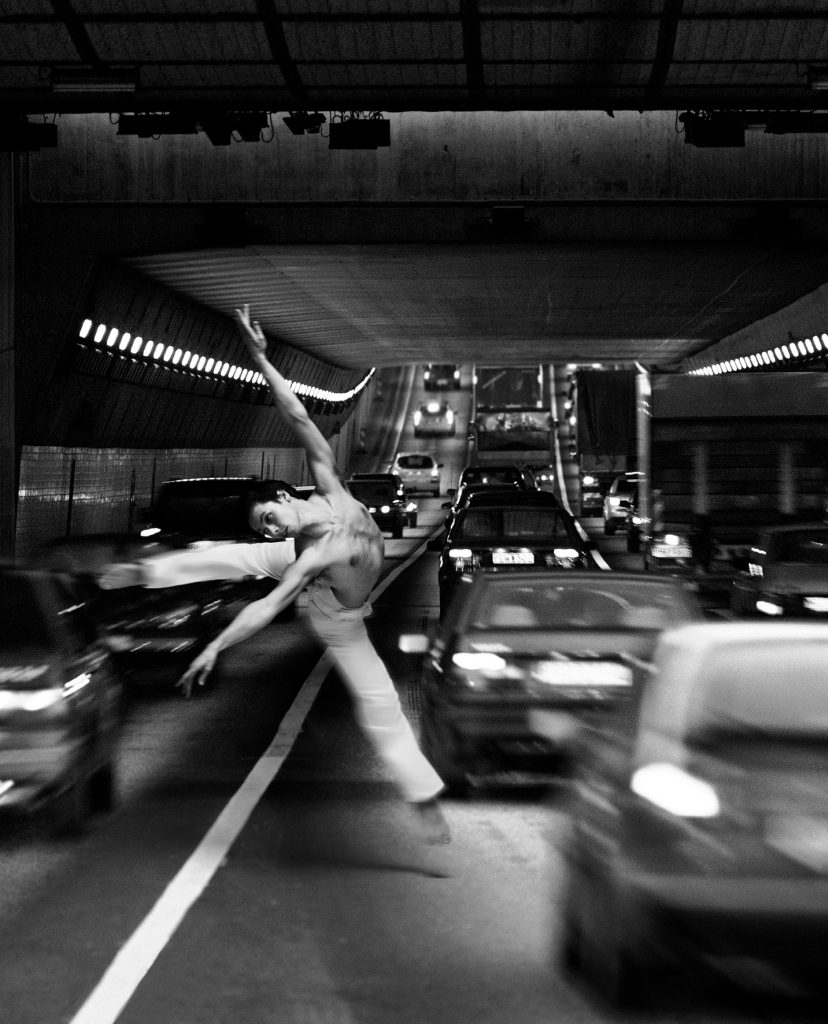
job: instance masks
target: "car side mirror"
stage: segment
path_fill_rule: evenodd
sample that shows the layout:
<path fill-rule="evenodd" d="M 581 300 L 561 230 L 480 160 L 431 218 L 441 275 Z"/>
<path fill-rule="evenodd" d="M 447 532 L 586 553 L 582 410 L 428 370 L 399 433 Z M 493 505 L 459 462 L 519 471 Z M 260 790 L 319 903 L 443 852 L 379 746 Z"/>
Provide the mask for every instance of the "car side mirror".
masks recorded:
<path fill-rule="evenodd" d="M 438 469 L 444 467 L 444 463 L 438 463 L 437 466 Z"/>
<path fill-rule="evenodd" d="M 456 494 L 456 488 L 449 488 L 446 492 L 447 496 L 454 497 Z"/>
<path fill-rule="evenodd" d="M 618 506 L 619 508 L 628 510 L 632 507 L 629 500 L 623 499 L 619 501 Z"/>

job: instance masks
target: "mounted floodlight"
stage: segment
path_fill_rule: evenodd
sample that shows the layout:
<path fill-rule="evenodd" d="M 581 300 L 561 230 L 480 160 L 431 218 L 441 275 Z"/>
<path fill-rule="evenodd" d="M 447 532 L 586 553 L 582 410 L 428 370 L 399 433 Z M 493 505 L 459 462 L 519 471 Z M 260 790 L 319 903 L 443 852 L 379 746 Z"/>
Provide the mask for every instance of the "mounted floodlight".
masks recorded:
<path fill-rule="evenodd" d="M 357 149 L 364 150 L 390 146 L 390 120 L 379 117 L 370 117 L 362 118 L 352 117 L 347 119 L 331 122 L 329 130 L 329 149 Z"/>
<path fill-rule="evenodd" d="M 196 134 L 197 130 L 196 122 L 191 118 L 173 114 L 161 113 L 157 114 L 121 114 L 117 121 L 117 135 L 134 135 L 140 138 L 149 138 L 162 135 Z"/>
<path fill-rule="evenodd" d="M 813 65 L 808 67 L 807 76 L 808 87 L 813 90 L 818 91 L 823 91 L 828 90 L 828 65 Z"/>
<path fill-rule="evenodd" d="M 53 148 L 57 146 L 57 123 L 31 122 L 24 118 L 16 120 L 0 120 L 0 151 L 34 151 L 43 148 Z"/>
<path fill-rule="evenodd" d="M 294 135 L 313 134 L 319 134 L 321 129 L 321 125 L 325 123 L 326 119 L 325 115 L 318 112 L 311 113 L 306 111 L 291 111 L 289 115 L 283 118 L 283 122 Z"/>

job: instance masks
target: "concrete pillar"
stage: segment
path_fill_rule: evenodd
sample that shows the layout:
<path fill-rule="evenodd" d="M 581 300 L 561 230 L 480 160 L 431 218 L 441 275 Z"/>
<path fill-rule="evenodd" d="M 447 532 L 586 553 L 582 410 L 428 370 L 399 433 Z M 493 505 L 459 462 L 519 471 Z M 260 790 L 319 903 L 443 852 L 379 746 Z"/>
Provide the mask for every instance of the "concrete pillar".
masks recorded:
<path fill-rule="evenodd" d="M 797 510 L 795 467 L 795 450 L 792 442 L 783 442 L 779 447 L 778 480 L 779 484 L 778 503 L 779 510 L 783 515 L 790 516 L 795 515 Z"/>
<path fill-rule="evenodd" d="M 16 386 L 15 363 L 14 302 L 15 200 L 15 172 L 17 153 L 0 151 L 0 559 L 13 561 L 14 551 L 19 464 L 18 460 L 15 421 L 15 396 Z"/>
<path fill-rule="evenodd" d="M 638 481 L 638 498 L 640 515 L 646 520 L 652 517 L 651 489 L 651 432 L 652 426 L 651 379 L 650 374 L 643 366 L 638 365 L 636 379 L 636 420 L 637 460 L 638 470 L 641 474 Z"/>
<path fill-rule="evenodd" d="M 692 512 L 697 515 L 708 515 L 709 509 L 708 449 L 706 443 L 699 443 L 693 446 L 692 459 Z"/>

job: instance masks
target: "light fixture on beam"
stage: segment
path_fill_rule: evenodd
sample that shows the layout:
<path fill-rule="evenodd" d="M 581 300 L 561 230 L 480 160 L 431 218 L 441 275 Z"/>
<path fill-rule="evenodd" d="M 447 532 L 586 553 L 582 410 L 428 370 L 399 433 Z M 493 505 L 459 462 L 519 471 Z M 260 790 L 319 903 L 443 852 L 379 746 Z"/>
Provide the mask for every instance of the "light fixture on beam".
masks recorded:
<path fill-rule="evenodd" d="M 50 75 L 50 83 L 52 91 L 58 93 L 126 93 L 135 92 L 139 84 L 139 73 L 137 69 L 117 70 L 92 70 L 84 68 L 52 68 Z"/>
<path fill-rule="evenodd" d="M 198 123 L 213 144 L 218 146 L 230 144 L 235 133 L 241 141 L 255 142 L 260 140 L 262 129 L 268 126 L 268 116 L 266 112 L 231 112 L 217 114 L 201 117 Z"/>
<path fill-rule="evenodd" d="M 679 121 L 684 125 L 685 143 L 704 148 L 745 147 L 745 116 L 740 112 L 716 111 L 689 111 L 679 115 Z"/>
<path fill-rule="evenodd" d="M 168 113 L 155 113 L 151 114 L 121 114 L 117 121 L 117 135 L 134 135 L 141 138 L 149 138 L 162 135 L 194 134 L 198 131 L 194 118 Z"/>
<path fill-rule="evenodd" d="M 818 91 L 824 91 L 828 90 L 828 65 L 812 65 L 808 67 L 807 76 L 808 87 L 813 90 Z"/>
<path fill-rule="evenodd" d="M 390 146 L 390 120 L 377 116 L 369 116 L 364 118 L 352 117 L 332 122 L 329 131 L 329 149 L 341 149 L 364 150 Z"/>
<path fill-rule="evenodd" d="M 313 113 L 306 111 L 291 111 L 289 115 L 283 118 L 283 122 L 294 135 L 313 134 L 319 134 L 322 126 L 326 121 L 325 115 L 317 111 Z"/>
<path fill-rule="evenodd" d="M 0 151 L 6 152 L 11 151 L 34 151 L 44 148 L 53 148 L 57 146 L 57 124 L 53 122 L 30 122 L 26 118 L 12 120 L 0 120 Z"/>

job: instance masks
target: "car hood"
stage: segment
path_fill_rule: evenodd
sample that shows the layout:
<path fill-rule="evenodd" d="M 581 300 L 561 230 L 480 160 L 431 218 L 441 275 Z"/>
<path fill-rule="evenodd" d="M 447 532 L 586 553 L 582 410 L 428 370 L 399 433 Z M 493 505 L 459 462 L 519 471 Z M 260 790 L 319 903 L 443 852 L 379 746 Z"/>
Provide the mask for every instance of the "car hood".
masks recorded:
<path fill-rule="evenodd" d="M 770 589 L 782 589 L 789 592 L 801 592 L 811 594 L 828 594 L 828 567 L 809 563 L 785 563 L 766 567 L 763 579 L 763 588 Z"/>

